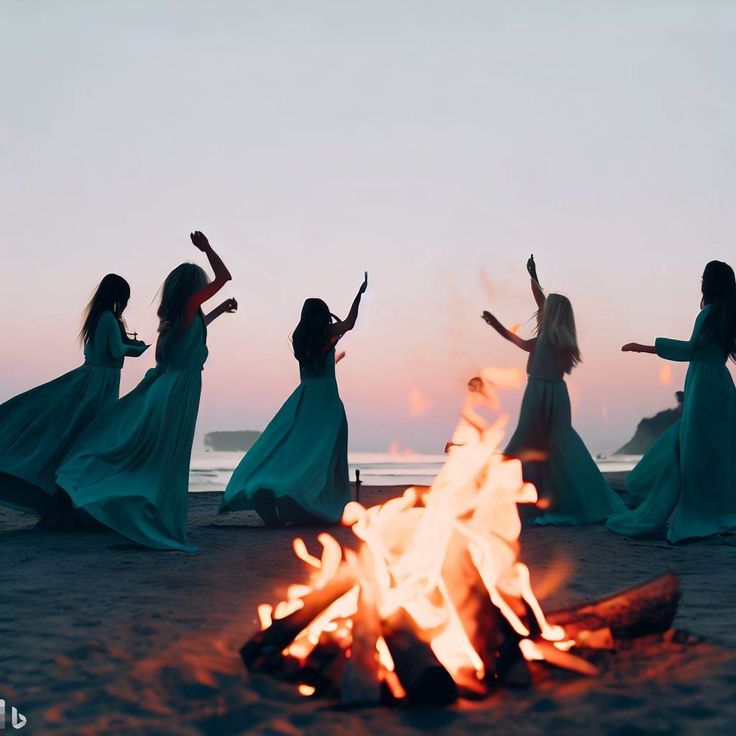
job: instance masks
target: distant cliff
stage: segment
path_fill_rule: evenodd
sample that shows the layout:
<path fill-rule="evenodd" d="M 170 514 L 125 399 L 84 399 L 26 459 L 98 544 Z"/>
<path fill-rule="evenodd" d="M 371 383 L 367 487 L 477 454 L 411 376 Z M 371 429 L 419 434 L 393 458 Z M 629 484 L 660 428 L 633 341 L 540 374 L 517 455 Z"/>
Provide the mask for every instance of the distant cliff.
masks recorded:
<path fill-rule="evenodd" d="M 658 437 L 680 418 L 682 413 L 683 392 L 679 391 L 675 394 L 678 403 L 677 407 L 659 412 L 655 416 L 641 420 L 632 439 L 614 454 L 627 455 L 639 455 L 645 453 Z"/>
<path fill-rule="evenodd" d="M 207 433 L 204 438 L 204 444 L 207 449 L 218 451 L 244 451 L 250 448 L 260 436 L 260 432 L 251 430 L 243 431 L 216 431 Z"/>

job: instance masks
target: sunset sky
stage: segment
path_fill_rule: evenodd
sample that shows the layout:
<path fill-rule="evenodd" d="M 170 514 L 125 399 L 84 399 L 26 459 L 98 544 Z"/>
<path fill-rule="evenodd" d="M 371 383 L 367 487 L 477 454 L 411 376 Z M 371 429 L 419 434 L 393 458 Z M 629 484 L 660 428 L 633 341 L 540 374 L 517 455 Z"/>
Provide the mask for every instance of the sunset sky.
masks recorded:
<path fill-rule="evenodd" d="M 699 304 L 701 270 L 708 259 L 736 260 L 736 4 L 659 2 L 309 2 L 37 2 L 0 4 L 2 290 L 3 331 L 0 401 L 79 365 L 79 313 L 99 279 L 110 270 L 125 276 L 133 286 L 127 324 L 147 340 L 155 340 L 155 295 L 167 272 L 184 259 L 206 263 L 188 241 L 189 230 L 204 230 L 235 276 L 221 297 L 236 296 L 241 310 L 212 324 L 198 429 L 261 429 L 299 381 L 289 342 L 304 297 L 319 296 L 344 316 L 366 269 L 371 279 L 356 329 L 342 343 L 348 357 L 337 368 L 354 450 L 384 450 L 393 442 L 423 452 L 440 452 L 454 425 L 466 381 L 486 365 L 523 367 L 526 356 L 496 336 L 479 318 L 487 308 L 508 324 L 524 322 L 534 313 L 524 261 L 534 251 L 543 287 L 568 294 L 575 307 L 584 362 L 570 379 L 574 423 L 593 452 L 615 449 L 629 438 L 640 418 L 672 405 L 686 366 L 673 364 L 670 376 L 657 357 L 619 353 L 626 341 L 650 342 L 657 335 L 688 338 Z M 153 363 L 153 350 L 123 368 L 123 390 L 128 391 Z M 513 425 L 519 391 L 502 395 Z"/>

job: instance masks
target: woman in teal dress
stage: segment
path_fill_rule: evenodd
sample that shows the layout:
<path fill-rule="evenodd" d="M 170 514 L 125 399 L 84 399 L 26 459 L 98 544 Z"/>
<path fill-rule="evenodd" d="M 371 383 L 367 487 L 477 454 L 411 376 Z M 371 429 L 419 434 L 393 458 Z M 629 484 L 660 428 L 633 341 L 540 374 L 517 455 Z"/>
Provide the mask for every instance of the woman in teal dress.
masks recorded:
<path fill-rule="evenodd" d="M 130 288 L 126 280 L 115 274 L 108 274 L 103 278 L 86 308 L 80 338 L 84 348 L 84 364 L 54 380 L 19 395 L 0 405 L 0 503 L 25 511 L 38 514 L 56 523 L 64 509 L 57 494 L 56 471 L 73 443 L 85 427 L 105 408 L 118 400 L 121 369 L 126 356 L 138 356 L 148 347 L 144 342 L 128 339 L 122 316 L 130 296 Z"/>
<path fill-rule="evenodd" d="M 367 273 L 346 319 L 341 321 L 334 317 L 323 300 L 311 298 L 304 302 L 300 321 L 293 334 L 294 354 L 299 363 L 301 382 L 238 465 L 227 486 L 219 509 L 219 513 L 248 509 L 256 510 L 268 527 L 289 523 L 339 523 L 345 505 L 351 499 L 347 455 L 348 428 L 344 407 L 339 395 L 335 374 L 335 346 L 339 339 L 355 325 L 362 295 L 367 287 Z"/>
<path fill-rule="evenodd" d="M 192 263 L 181 264 L 169 274 L 164 283 L 158 314 L 160 320 L 156 354 L 157 365 L 147 373 L 135 389 L 99 416 L 81 435 L 57 473 L 57 483 L 66 491 L 75 507 L 82 510 L 104 525 L 140 544 L 157 549 L 197 551 L 186 539 L 189 464 L 201 389 L 201 372 L 208 353 L 206 345 L 206 325 L 222 313 L 235 311 L 237 303 L 228 299 L 205 317 L 200 306 L 217 293 L 232 276 L 201 232 L 194 232 L 191 237 L 194 245 L 205 253 L 216 276 L 210 284 L 203 269 Z"/>
<path fill-rule="evenodd" d="M 572 426 L 570 401 L 564 377 L 581 361 L 572 307 L 568 299 L 558 294 L 545 295 L 538 281 L 533 255 L 527 265 L 532 281 L 532 291 L 538 306 L 536 338 L 525 340 L 508 330 L 489 312 L 483 312 L 483 319 L 500 334 L 529 354 L 527 365 L 528 381 L 522 401 L 518 425 L 504 452 L 508 456 L 522 460 L 524 478 L 535 485 L 541 502 L 538 508 L 542 512 L 527 518 L 529 522 L 539 525 L 580 525 L 601 522 L 613 513 L 625 509 L 624 504 L 602 475 L 583 442 Z"/>
<path fill-rule="evenodd" d="M 703 274 L 701 307 L 691 337 L 686 341 L 657 337 L 654 346 L 631 343 L 623 346 L 623 351 L 653 353 L 664 359 L 689 363 L 684 390 L 682 417 L 659 437 L 628 476 L 626 486 L 632 510 L 609 518 L 607 526 L 612 532 L 632 537 L 644 537 L 660 534 L 670 520 L 666 538 L 673 543 L 707 537 L 736 530 L 736 388 L 725 364 L 729 357 L 736 362 L 736 283 L 733 270 L 723 262 L 713 261 L 708 263 Z"/>

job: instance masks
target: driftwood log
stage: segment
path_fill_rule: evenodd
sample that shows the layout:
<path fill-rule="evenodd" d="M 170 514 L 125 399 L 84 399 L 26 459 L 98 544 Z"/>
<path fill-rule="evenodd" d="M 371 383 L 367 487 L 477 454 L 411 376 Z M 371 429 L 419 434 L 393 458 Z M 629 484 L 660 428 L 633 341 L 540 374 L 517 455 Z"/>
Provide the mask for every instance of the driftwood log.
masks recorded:
<path fill-rule="evenodd" d="M 564 627 L 568 634 L 574 638 L 580 632 L 609 628 L 615 639 L 628 639 L 659 632 L 665 631 L 671 627 L 681 595 L 677 575 L 670 571 L 642 584 L 619 592 L 596 601 L 548 613 L 546 617 L 549 622 Z"/>

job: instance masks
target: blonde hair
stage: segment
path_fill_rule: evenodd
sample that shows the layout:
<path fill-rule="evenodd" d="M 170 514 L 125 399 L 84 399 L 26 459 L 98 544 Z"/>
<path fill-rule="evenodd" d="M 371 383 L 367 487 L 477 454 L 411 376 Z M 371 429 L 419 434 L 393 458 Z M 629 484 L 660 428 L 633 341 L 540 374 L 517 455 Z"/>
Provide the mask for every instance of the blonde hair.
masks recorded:
<path fill-rule="evenodd" d="M 165 361 L 170 347 L 176 337 L 181 333 L 184 314 L 189 298 L 208 284 L 208 278 L 206 272 L 198 265 L 191 263 L 183 263 L 170 272 L 166 278 L 161 290 L 161 296 L 157 314 L 159 318 L 159 336 L 156 348 L 156 358 L 158 362 Z"/>
<path fill-rule="evenodd" d="M 547 297 L 543 306 L 537 313 L 537 336 L 545 333 L 551 344 L 561 353 L 564 372 L 569 374 L 576 365 L 582 361 L 577 339 L 575 320 L 572 306 L 568 298 L 560 294 L 550 293 Z"/>

